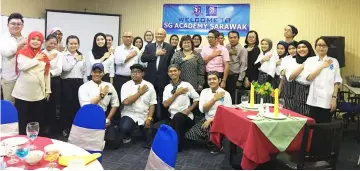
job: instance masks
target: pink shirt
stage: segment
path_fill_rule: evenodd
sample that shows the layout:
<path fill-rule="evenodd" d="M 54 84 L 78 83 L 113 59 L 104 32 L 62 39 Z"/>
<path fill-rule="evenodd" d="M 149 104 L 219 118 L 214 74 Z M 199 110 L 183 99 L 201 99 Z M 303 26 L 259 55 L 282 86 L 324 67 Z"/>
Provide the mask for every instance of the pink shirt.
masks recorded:
<path fill-rule="evenodd" d="M 203 46 L 201 53 L 201 55 L 204 59 L 211 55 L 214 50 L 220 50 L 221 52 L 221 56 L 218 56 L 214 58 L 206 64 L 206 72 L 213 71 L 222 72 L 223 74 L 224 70 L 224 63 L 230 61 L 229 54 L 228 50 L 223 46 L 219 44 L 214 48 L 209 47 L 211 46 Z"/>

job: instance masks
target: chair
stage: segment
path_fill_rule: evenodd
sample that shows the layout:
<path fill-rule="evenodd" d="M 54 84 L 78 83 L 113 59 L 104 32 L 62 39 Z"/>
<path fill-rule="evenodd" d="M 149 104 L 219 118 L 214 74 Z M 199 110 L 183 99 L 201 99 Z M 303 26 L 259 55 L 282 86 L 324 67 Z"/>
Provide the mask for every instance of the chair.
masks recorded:
<path fill-rule="evenodd" d="M 18 114 L 17 110 L 14 105 L 10 102 L 9 101 L 1 100 L 1 104 L 0 108 L 1 108 L 0 133 L 0 137 L 7 136 L 12 136 L 17 135 L 19 134 L 18 127 Z"/>
<path fill-rule="evenodd" d="M 330 123 L 325 123 L 309 125 L 305 125 L 305 129 L 301 146 L 300 151 L 294 152 L 283 152 L 279 153 L 276 157 L 277 166 L 281 166 L 282 167 L 277 169 L 292 169 L 296 170 L 309 169 L 311 170 L 336 169 L 337 159 L 338 158 L 343 131 L 343 121 L 337 121 Z M 311 131 L 312 135 L 311 143 L 308 143 L 309 137 Z"/>
<path fill-rule="evenodd" d="M 102 153 L 104 148 L 105 126 L 106 121 L 105 114 L 103 110 L 100 106 L 92 104 L 88 104 L 80 108 L 75 117 L 73 123 L 70 133 L 68 142 L 72 144 L 76 145 L 86 150 L 90 153 Z M 101 163 L 102 157 L 98 158 Z"/>
<path fill-rule="evenodd" d="M 157 132 L 153 142 L 152 146 L 148 159 L 145 170 L 174 170 L 175 168 L 176 160 L 178 149 L 178 138 L 176 132 L 169 126 L 165 124 L 161 125 Z"/>

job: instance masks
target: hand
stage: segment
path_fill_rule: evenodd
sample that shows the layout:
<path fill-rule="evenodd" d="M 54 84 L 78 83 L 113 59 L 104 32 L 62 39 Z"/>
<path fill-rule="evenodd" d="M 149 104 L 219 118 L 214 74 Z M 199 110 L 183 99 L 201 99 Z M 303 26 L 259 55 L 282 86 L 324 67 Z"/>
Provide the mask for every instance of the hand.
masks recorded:
<path fill-rule="evenodd" d="M 175 93 L 176 95 L 180 95 L 185 94 L 188 92 L 188 88 L 179 88 Z"/>
<path fill-rule="evenodd" d="M 83 56 L 82 55 L 79 55 L 75 56 L 75 59 L 78 61 L 82 61 L 83 60 Z"/>
<path fill-rule="evenodd" d="M 36 54 L 35 58 L 38 60 L 40 60 L 44 58 L 46 56 L 42 53 L 37 53 L 39 54 Z"/>
<path fill-rule="evenodd" d="M 148 89 L 147 85 L 142 85 L 144 86 L 139 86 L 138 89 L 138 91 L 140 94 L 141 95 L 145 94 Z"/>
<path fill-rule="evenodd" d="M 244 83 L 244 87 L 246 88 L 250 87 L 250 83 L 247 77 L 246 76 Z"/>
<path fill-rule="evenodd" d="M 49 101 L 50 95 L 50 93 L 46 93 L 45 95 L 45 99 L 48 101 Z"/>
<path fill-rule="evenodd" d="M 213 50 L 212 54 L 211 55 L 211 56 L 216 57 L 221 55 L 221 51 L 219 50 Z"/>
<path fill-rule="evenodd" d="M 100 88 L 100 93 L 106 95 L 109 93 L 109 86 L 107 85 L 105 86 Z"/>
<path fill-rule="evenodd" d="M 282 59 L 280 59 L 276 62 L 276 66 L 281 65 L 281 63 Z"/>
<path fill-rule="evenodd" d="M 225 93 L 226 92 L 222 91 L 220 92 L 216 92 L 213 98 L 216 102 L 217 101 L 224 97 Z"/>
<path fill-rule="evenodd" d="M 224 89 L 225 89 L 226 85 L 226 81 L 222 81 L 220 84 L 220 87 Z"/>
<path fill-rule="evenodd" d="M 111 53 L 110 52 L 106 52 L 103 57 L 104 59 L 108 59 L 111 55 Z"/>
<path fill-rule="evenodd" d="M 242 81 L 238 80 L 236 83 L 236 87 L 241 87 L 242 83 Z"/>
<path fill-rule="evenodd" d="M 65 49 L 66 48 L 61 45 L 59 43 L 56 47 L 56 51 L 57 50 L 60 52 L 64 51 Z"/>
<path fill-rule="evenodd" d="M 207 120 L 200 126 L 204 129 L 207 129 L 211 123 L 213 121 L 210 119 L 208 120 Z"/>
<path fill-rule="evenodd" d="M 269 61 L 272 55 L 267 55 L 263 57 L 262 60 L 264 62 L 265 62 Z"/>
<path fill-rule="evenodd" d="M 182 113 L 186 115 L 189 115 L 191 111 L 190 111 L 188 107 L 187 109 L 185 109 Z"/>
<path fill-rule="evenodd" d="M 106 121 L 106 127 L 107 127 L 111 124 L 110 119 L 107 118 Z"/>
<path fill-rule="evenodd" d="M 151 120 L 147 119 L 145 122 L 145 128 L 150 128 L 151 124 Z"/>
<path fill-rule="evenodd" d="M 156 56 L 160 56 L 166 54 L 167 51 L 164 49 L 160 49 L 156 51 Z"/>
<path fill-rule="evenodd" d="M 323 68 L 327 68 L 328 67 L 332 64 L 332 60 L 331 59 L 327 59 L 323 61 L 322 66 Z"/>
<path fill-rule="evenodd" d="M 330 106 L 330 112 L 334 112 L 336 110 L 337 106 L 337 99 L 336 98 L 332 98 Z"/>
<path fill-rule="evenodd" d="M 115 49 L 112 47 L 110 47 L 109 51 L 112 55 L 114 53 Z"/>

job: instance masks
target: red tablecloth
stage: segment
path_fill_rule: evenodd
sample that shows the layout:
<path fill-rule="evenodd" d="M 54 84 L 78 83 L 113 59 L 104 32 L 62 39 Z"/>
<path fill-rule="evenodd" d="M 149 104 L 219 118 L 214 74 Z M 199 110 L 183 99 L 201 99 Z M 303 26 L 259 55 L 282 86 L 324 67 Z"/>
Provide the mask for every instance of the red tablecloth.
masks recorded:
<path fill-rule="evenodd" d="M 44 160 L 44 158 L 42 158 L 42 160 L 38 163 L 34 165 L 28 165 L 25 161 L 16 163 L 17 164 L 11 165 L 7 164 L 8 167 L 19 167 L 24 165 L 26 166 L 26 170 L 34 170 L 40 168 L 46 167 L 49 163 L 49 162 Z M 33 145 L 37 146 L 35 147 L 37 148 L 32 150 L 39 150 L 44 151 L 44 147 L 50 144 L 53 144 L 52 140 L 48 138 L 44 137 L 38 137 L 34 140 Z M 19 135 L 19 136 L 1 137 L 0 140 L 1 140 L 13 137 L 26 137 L 27 139 L 27 136 Z M 59 168 L 61 170 L 65 167 L 61 166 L 58 163 L 57 168 Z M 6 162 L 11 159 L 8 157 L 4 157 L 5 162 Z"/>
<path fill-rule="evenodd" d="M 268 162 L 270 159 L 270 154 L 279 153 L 278 149 L 273 145 L 257 126 L 257 125 L 247 118 L 248 115 L 255 115 L 258 113 L 254 111 L 244 111 L 240 109 L 230 108 L 222 106 L 218 106 L 216 114 L 211 128 L 211 135 L 210 140 L 218 146 L 219 146 L 223 136 L 227 137 L 231 142 L 243 149 L 243 155 L 241 163 L 241 167 L 247 170 L 256 168 L 260 164 Z M 304 129 L 301 129 L 294 139 L 288 147 L 286 151 L 296 151 L 300 149 Z M 279 110 L 283 113 L 289 113 L 293 116 L 307 118 L 307 123 L 315 123 L 314 119 L 299 114 L 286 109 Z"/>

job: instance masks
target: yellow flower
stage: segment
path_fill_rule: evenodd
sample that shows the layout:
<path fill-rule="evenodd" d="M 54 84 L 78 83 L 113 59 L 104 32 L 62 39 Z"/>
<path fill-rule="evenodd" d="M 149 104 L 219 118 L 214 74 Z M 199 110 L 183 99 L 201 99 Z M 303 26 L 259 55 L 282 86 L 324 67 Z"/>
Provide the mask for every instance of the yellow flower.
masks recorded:
<path fill-rule="evenodd" d="M 268 90 L 269 88 L 266 84 L 264 87 L 264 90 Z"/>

